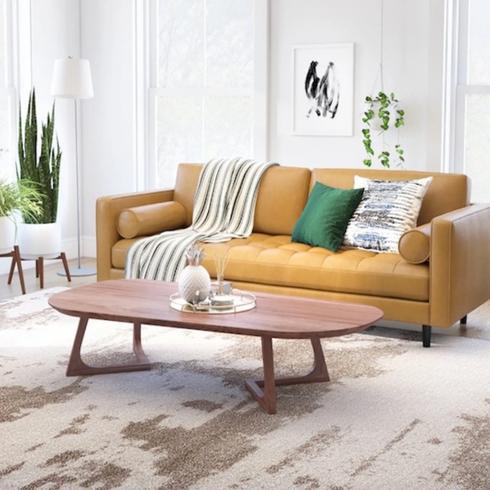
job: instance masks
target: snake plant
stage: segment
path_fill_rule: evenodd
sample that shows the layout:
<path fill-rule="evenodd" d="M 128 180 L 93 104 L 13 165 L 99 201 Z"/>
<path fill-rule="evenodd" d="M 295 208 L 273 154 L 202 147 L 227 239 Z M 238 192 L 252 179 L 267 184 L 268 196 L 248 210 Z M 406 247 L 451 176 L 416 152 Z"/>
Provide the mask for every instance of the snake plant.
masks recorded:
<path fill-rule="evenodd" d="M 40 195 L 40 212 L 37 217 L 31 213 L 22 212 L 25 223 L 56 223 L 58 206 L 60 165 L 62 155 L 58 140 L 56 140 L 56 149 L 53 142 L 54 136 L 55 108 L 54 102 L 51 111 L 47 116 L 46 123 L 42 123 L 40 144 L 38 140 L 38 132 L 35 89 L 32 89 L 29 98 L 25 124 L 22 123 L 22 112 L 19 104 L 18 164 L 17 173 L 19 181 L 27 181 L 33 184 Z"/>

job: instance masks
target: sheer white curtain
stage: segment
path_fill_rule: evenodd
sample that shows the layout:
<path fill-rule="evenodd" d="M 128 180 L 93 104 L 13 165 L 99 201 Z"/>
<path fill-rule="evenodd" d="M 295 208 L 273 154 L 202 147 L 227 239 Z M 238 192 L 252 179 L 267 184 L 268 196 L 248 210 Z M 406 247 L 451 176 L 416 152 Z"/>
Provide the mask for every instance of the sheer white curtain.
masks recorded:
<path fill-rule="evenodd" d="M 257 59 L 256 0 L 155 0 L 150 8 L 149 71 L 150 82 L 149 101 L 149 144 L 153 153 L 153 184 L 160 187 L 174 184 L 177 164 L 181 162 L 201 162 L 214 157 L 257 156 L 254 144 L 254 128 L 256 117 Z"/>

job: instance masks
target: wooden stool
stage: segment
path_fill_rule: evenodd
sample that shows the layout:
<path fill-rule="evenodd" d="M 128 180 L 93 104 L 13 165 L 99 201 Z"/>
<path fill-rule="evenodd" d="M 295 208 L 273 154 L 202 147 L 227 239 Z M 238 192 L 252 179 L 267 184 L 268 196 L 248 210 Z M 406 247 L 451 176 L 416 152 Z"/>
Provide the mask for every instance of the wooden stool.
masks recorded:
<path fill-rule="evenodd" d="M 9 274 L 8 279 L 8 286 L 12 283 L 13 276 L 16 265 L 18 270 L 21 288 L 22 294 L 26 294 L 26 291 L 22 266 L 21 257 L 19 248 L 16 244 L 12 251 L 4 254 L 0 254 L 0 257 L 12 257 L 11 265 Z"/>
<path fill-rule="evenodd" d="M 41 256 L 36 259 L 36 278 L 39 278 L 40 282 L 40 288 L 43 289 L 44 287 L 44 258 L 45 257 Z M 67 279 L 71 283 L 71 276 L 65 252 L 61 252 L 59 256 L 48 259 L 51 260 L 62 260 L 63 265 Z"/>

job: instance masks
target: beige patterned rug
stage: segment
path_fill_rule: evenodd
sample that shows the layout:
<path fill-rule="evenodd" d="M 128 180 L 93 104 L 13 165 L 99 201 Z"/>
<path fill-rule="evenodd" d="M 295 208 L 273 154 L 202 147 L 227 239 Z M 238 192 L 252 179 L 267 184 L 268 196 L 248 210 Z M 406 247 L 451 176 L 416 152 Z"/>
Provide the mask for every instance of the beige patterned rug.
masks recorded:
<path fill-rule="evenodd" d="M 419 339 L 396 339 L 363 334 L 323 341 L 332 381 L 327 384 L 286 387 L 279 390 L 278 415 L 266 415 L 242 387 L 244 378 L 260 375 L 260 343 L 258 339 L 143 326 L 143 343 L 150 358 L 159 363 L 149 372 L 67 379 L 64 373 L 77 319 L 62 316 L 48 307 L 47 298 L 56 288 L 0 303 L 0 489 L 50 489 L 67 488 L 182 489 L 352 489 L 490 489 L 490 341 L 437 335 L 432 349 L 422 349 Z M 89 325 L 85 359 L 95 364 L 129 358 L 131 327 L 92 321 Z M 278 372 L 307 371 L 311 362 L 309 344 L 296 341 L 275 341 Z"/>

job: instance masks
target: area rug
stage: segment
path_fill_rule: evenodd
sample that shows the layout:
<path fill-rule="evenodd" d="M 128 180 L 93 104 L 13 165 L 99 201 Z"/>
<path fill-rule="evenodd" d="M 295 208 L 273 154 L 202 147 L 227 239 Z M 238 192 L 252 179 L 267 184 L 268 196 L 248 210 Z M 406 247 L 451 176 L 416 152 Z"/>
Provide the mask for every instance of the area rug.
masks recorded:
<path fill-rule="evenodd" d="M 51 289 L 0 303 L 0 489 L 36 489 L 85 488 L 104 489 L 317 489 L 489 489 L 490 485 L 490 341 L 437 335 L 431 349 L 423 349 L 419 339 L 400 339 L 360 334 L 322 341 L 332 382 L 279 388 L 278 415 L 266 415 L 244 390 L 243 379 L 261 375 L 260 340 L 253 338 L 143 326 L 143 342 L 147 353 L 156 366 L 148 372 L 66 378 L 65 370 L 77 320 L 57 313 L 47 305 L 48 296 L 61 289 Z M 131 326 L 90 321 L 85 346 L 86 360 L 95 365 L 131 359 Z M 308 342 L 274 341 L 278 373 L 305 372 L 310 367 L 311 354 Z"/>

